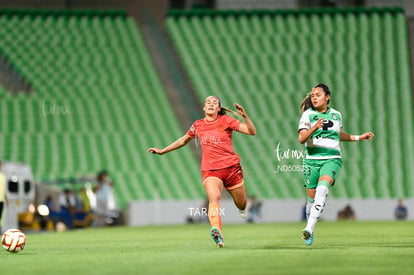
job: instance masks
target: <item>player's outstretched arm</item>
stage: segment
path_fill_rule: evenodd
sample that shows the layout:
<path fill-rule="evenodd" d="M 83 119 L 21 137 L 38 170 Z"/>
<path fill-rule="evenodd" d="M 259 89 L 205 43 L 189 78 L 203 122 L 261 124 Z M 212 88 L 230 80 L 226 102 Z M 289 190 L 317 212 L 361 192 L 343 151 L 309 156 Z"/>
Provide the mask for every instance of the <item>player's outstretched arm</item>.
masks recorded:
<path fill-rule="evenodd" d="M 240 105 L 236 103 L 234 103 L 235 108 L 236 108 L 238 113 L 244 118 L 245 122 L 246 123 L 241 123 L 238 130 L 239 132 L 250 135 L 255 135 L 256 133 L 256 129 L 254 124 L 250 119 L 247 114 L 244 108 Z"/>
<path fill-rule="evenodd" d="M 191 139 L 186 133 L 185 135 L 181 137 L 166 147 L 162 149 L 156 148 L 150 148 L 146 151 L 155 154 L 162 155 L 172 151 L 180 148 L 186 145 Z"/>
<path fill-rule="evenodd" d="M 374 136 L 375 135 L 371 132 L 368 132 L 364 133 L 361 135 L 353 135 L 342 132 L 342 130 L 341 129 L 340 136 L 340 140 L 343 141 L 354 141 L 371 140 Z"/>

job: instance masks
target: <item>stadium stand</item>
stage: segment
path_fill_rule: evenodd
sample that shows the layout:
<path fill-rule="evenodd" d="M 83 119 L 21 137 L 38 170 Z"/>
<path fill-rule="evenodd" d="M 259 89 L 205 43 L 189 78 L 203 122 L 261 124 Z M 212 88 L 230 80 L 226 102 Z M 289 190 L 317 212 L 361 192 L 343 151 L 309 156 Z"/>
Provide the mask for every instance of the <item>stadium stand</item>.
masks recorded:
<path fill-rule="evenodd" d="M 119 205 L 123 207 L 130 200 L 202 198 L 197 159 L 188 147 L 164 158 L 161 165 L 158 159 L 145 151 L 150 146 L 165 146 L 185 132 L 180 127 L 147 51 L 140 32 L 134 20 L 121 11 L 52 11 L 30 10 L 1 10 L 0 15 L 0 52 L 33 88 L 34 92 L 14 94 L 0 86 L 1 103 L 0 141 L 2 160 L 23 162 L 31 165 L 36 178 L 41 181 L 89 176 L 103 168 L 108 169 L 115 183 L 115 190 Z"/>
<path fill-rule="evenodd" d="M 302 198 L 304 193 L 301 173 L 296 171 L 301 163 L 297 153 L 304 148 L 297 142 L 298 106 L 313 85 L 320 82 L 328 84 L 333 92 L 331 105 L 342 112 L 344 117 L 344 132 L 355 134 L 370 130 L 377 134 L 373 143 L 343 143 L 344 163 L 339 180 L 330 196 L 342 198 L 383 198 L 412 197 L 414 177 L 412 166 L 414 156 L 413 127 L 413 105 L 411 90 L 406 18 L 401 8 L 352 8 L 348 9 L 322 9 L 271 11 L 171 11 L 166 21 L 168 31 L 200 100 L 211 94 L 219 95 L 225 104 L 229 105 L 236 101 L 245 106 L 257 126 L 258 134 L 254 137 L 235 137 L 235 148 L 241 155 L 249 193 L 264 198 Z"/>
<path fill-rule="evenodd" d="M 217 94 L 227 106 L 236 101 L 245 106 L 257 126 L 258 134 L 253 137 L 234 135 L 235 149 L 241 156 L 249 193 L 260 198 L 303 198 L 302 178 L 300 170 L 302 146 L 297 141 L 298 105 L 313 85 L 319 82 L 328 83 L 333 91 L 332 106 L 342 111 L 345 119 L 344 130 L 350 134 L 370 130 L 377 134 L 373 143 L 343 143 L 344 165 L 332 196 L 342 198 L 389 198 L 413 196 L 414 173 L 411 168 L 414 159 L 413 118 L 406 20 L 401 9 L 318 9 L 293 11 L 212 11 L 170 12 L 165 24 L 200 101 L 210 94 Z M 197 159 L 189 147 L 159 158 L 145 152 L 149 146 L 165 146 L 188 130 L 180 128 L 174 110 L 165 93 L 135 21 L 121 11 L 72 11 L 0 10 L 0 53 L 35 91 L 15 94 L 0 85 L 1 106 L 0 133 L 1 159 L 30 163 L 38 180 L 44 181 L 90 175 L 103 168 L 108 169 L 113 177 L 119 205 L 124 206 L 129 200 L 190 199 L 203 197 Z"/>

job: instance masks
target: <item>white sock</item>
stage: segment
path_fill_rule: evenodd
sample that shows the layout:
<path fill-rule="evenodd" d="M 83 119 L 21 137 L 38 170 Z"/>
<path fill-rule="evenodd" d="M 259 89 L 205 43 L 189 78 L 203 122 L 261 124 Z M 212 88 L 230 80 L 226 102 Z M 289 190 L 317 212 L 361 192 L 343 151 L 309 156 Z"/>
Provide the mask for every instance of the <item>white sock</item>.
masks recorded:
<path fill-rule="evenodd" d="M 308 198 L 306 206 L 306 219 L 309 219 L 311 207 L 312 207 L 314 203 L 314 199 Z"/>
<path fill-rule="evenodd" d="M 311 233 L 311 235 L 314 231 L 315 226 L 324 209 L 325 206 L 326 198 L 329 192 L 329 188 L 327 186 L 323 185 L 318 185 L 316 189 L 316 190 L 315 200 L 313 205 L 311 208 L 310 213 L 307 224 L 305 230 Z"/>

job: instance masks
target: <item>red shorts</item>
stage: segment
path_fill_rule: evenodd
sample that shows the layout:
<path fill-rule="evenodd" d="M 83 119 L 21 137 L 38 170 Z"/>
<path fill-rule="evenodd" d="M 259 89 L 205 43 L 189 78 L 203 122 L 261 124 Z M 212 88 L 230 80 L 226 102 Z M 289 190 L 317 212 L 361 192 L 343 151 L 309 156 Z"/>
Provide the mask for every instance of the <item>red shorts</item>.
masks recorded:
<path fill-rule="evenodd" d="M 241 165 L 237 164 L 226 168 L 215 170 L 202 171 L 202 176 L 203 184 L 204 184 L 207 178 L 212 177 L 218 178 L 219 180 L 223 182 L 224 186 L 227 190 L 232 190 L 237 188 L 243 185 L 244 183 L 243 175 L 243 171 Z"/>

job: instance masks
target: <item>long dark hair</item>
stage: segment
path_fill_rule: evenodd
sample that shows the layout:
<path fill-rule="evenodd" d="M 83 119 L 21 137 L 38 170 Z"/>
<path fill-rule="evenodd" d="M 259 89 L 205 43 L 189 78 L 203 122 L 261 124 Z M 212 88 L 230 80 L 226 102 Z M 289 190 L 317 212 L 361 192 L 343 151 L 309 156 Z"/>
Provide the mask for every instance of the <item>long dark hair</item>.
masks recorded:
<path fill-rule="evenodd" d="M 230 113 L 237 116 L 240 116 L 240 114 L 232 110 L 222 106 L 221 104 L 221 100 L 218 96 L 212 95 L 213 96 L 208 96 L 206 99 L 210 97 L 215 97 L 218 101 L 220 109 L 218 113 L 218 115 L 227 115 L 225 114 Z"/>
<path fill-rule="evenodd" d="M 311 99 L 311 93 L 308 93 L 300 105 L 300 111 L 303 112 L 308 109 L 312 107 L 313 107 Z M 313 87 L 313 89 L 316 88 L 322 88 L 326 96 L 327 95 L 331 96 L 331 92 L 329 88 L 326 84 L 320 83 Z M 331 100 L 328 100 L 328 105 L 330 101 Z"/>

